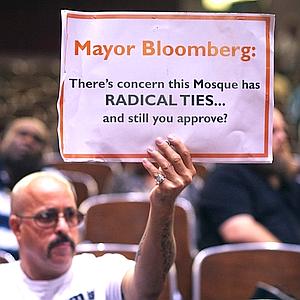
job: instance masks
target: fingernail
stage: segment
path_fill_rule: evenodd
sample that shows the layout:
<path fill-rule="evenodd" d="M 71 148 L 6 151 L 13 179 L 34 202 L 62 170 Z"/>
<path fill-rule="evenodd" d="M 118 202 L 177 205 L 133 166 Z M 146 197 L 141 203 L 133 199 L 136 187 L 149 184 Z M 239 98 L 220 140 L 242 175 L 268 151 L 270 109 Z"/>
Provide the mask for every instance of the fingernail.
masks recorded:
<path fill-rule="evenodd" d="M 171 145 L 171 141 L 170 143 L 169 139 L 166 139 L 165 141 L 170 147 Z"/>
<path fill-rule="evenodd" d="M 164 139 L 163 139 L 160 137 L 159 137 L 156 139 L 156 143 L 159 144 L 163 144 L 165 142 Z"/>
<path fill-rule="evenodd" d="M 149 152 L 153 152 L 154 150 L 155 149 L 151 146 L 148 146 L 147 151 Z"/>
<path fill-rule="evenodd" d="M 167 136 L 168 140 L 173 141 L 177 138 L 172 134 L 171 134 Z"/>

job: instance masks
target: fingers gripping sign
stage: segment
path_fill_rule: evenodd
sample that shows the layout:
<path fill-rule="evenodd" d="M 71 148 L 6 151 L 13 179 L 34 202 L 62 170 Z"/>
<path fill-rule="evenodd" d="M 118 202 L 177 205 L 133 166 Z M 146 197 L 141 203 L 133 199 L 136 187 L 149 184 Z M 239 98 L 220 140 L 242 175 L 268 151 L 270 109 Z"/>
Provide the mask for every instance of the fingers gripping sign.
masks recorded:
<path fill-rule="evenodd" d="M 191 183 L 192 179 L 196 172 L 192 162 L 190 153 L 182 141 L 171 134 L 166 141 L 160 137 L 155 140 L 156 148 L 150 146 L 147 151 L 153 162 L 148 159 L 143 159 L 143 164 L 149 173 L 156 181 L 156 185 L 153 189 L 150 198 L 152 199 L 158 196 L 160 200 L 167 198 L 171 201 L 175 201 L 176 198 L 187 185 Z"/>

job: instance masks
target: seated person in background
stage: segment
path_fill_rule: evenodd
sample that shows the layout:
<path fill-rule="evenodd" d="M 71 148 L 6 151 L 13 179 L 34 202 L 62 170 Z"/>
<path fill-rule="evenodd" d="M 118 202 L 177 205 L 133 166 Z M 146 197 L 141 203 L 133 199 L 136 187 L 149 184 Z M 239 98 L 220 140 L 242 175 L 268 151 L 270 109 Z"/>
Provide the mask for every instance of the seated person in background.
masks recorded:
<path fill-rule="evenodd" d="M 134 263 L 119 254 L 107 254 L 97 258 L 91 254 L 83 254 L 74 256 L 75 248 L 79 238 L 78 226 L 83 221 L 83 215 L 76 210 L 76 199 L 71 185 L 65 178 L 52 172 L 38 172 L 27 176 L 17 183 L 12 192 L 12 210 L 10 218 L 10 224 L 18 240 L 20 252 L 20 261 L 0 265 L 1 299 L 87 299 L 120 300 L 124 299 L 135 300 L 157 299 L 162 289 L 166 275 L 174 261 L 175 253 L 175 246 L 173 233 L 174 204 L 177 197 L 186 185 L 190 183 L 195 172 L 188 149 L 176 138 L 170 135 L 171 148 L 167 142 L 160 138 L 156 140 L 157 151 L 152 147 L 147 148 L 151 160 L 143 159 L 143 165 L 152 177 L 156 178 L 157 184 L 151 191 L 149 195 L 150 206 L 149 219 Z M 158 169 L 151 161 L 157 162 Z"/>
<path fill-rule="evenodd" d="M 153 187 L 156 183 L 153 183 L 153 179 L 140 163 L 125 162 L 123 163 L 117 164 L 111 165 L 111 168 L 114 168 L 114 174 L 110 187 L 109 186 L 110 193 L 117 193 L 140 192 L 149 192 Z M 116 165 L 119 167 L 115 168 Z"/>
<path fill-rule="evenodd" d="M 201 232 L 198 243 L 199 249 L 224 243 L 277 241 L 300 244 L 300 186 L 295 180 L 295 174 L 299 167 L 290 152 L 286 131 L 286 124 L 282 115 L 279 110 L 275 109 L 273 117 L 273 150 L 274 160 L 272 164 L 236 164 L 218 165 L 214 171 L 208 175 L 200 198 L 200 203 L 197 209 L 197 213 Z"/>
<path fill-rule="evenodd" d="M 17 242 L 13 233 L 9 228 L 8 222 L 10 211 L 10 192 L 15 183 L 25 176 L 33 172 L 41 170 L 43 165 L 43 155 L 48 143 L 49 135 L 46 125 L 36 118 L 22 118 L 16 119 L 8 125 L 4 132 L 0 146 L 0 249 L 7 251 L 16 257 L 18 256 L 17 250 L 18 248 Z"/>

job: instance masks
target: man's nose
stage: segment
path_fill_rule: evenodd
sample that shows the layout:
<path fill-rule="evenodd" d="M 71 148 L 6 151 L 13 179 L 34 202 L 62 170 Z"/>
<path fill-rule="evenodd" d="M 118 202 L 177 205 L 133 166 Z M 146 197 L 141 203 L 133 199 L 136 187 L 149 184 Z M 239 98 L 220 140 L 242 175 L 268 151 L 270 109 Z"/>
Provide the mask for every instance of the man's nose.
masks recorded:
<path fill-rule="evenodd" d="M 59 215 L 57 221 L 56 228 L 55 226 L 56 231 L 64 231 L 64 232 L 69 230 L 69 225 L 64 216 L 65 215 Z"/>

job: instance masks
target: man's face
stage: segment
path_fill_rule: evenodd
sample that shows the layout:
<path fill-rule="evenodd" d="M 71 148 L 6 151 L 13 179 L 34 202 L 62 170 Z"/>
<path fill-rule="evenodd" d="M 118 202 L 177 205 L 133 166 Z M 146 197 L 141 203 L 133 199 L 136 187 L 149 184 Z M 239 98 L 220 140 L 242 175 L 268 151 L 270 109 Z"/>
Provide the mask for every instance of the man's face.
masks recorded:
<path fill-rule="evenodd" d="M 275 109 L 274 111 L 273 118 L 273 140 L 272 144 L 273 148 L 273 153 L 275 157 L 279 155 L 283 150 L 287 142 L 287 126 L 284 119 L 282 115 L 279 111 Z"/>
<path fill-rule="evenodd" d="M 13 123 L 11 127 L 6 133 L 2 141 L 1 146 L 1 151 L 4 157 L 11 161 L 18 162 L 28 159 L 29 160 L 38 158 L 40 159 L 46 144 L 47 138 L 47 133 L 46 129 L 43 124 L 36 120 L 32 119 L 27 119 L 23 119 L 17 120 Z"/>
<path fill-rule="evenodd" d="M 19 225 L 19 229 L 16 235 L 20 246 L 20 252 L 21 262 L 25 267 L 25 273 L 29 266 L 33 270 L 35 275 L 29 274 L 30 276 L 46 279 L 52 278 L 62 274 L 70 267 L 74 253 L 75 246 L 78 242 L 78 228 L 75 226 L 70 226 L 64 217 L 68 212 L 76 210 L 76 207 L 73 193 L 66 185 L 60 182 L 41 180 L 27 188 L 25 197 L 26 205 L 24 210 L 15 214 L 26 216 L 23 218 L 17 218 Z M 41 212 L 46 214 L 58 212 L 59 214 L 58 222 L 54 222 L 53 226 L 45 229 L 38 221 L 26 217 L 27 216 L 35 216 Z"/>

